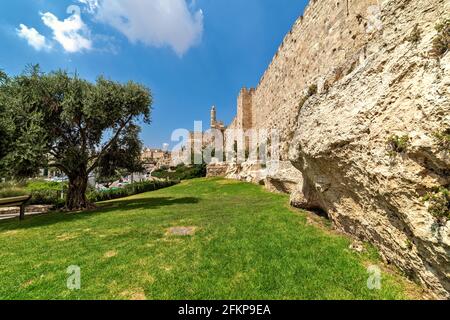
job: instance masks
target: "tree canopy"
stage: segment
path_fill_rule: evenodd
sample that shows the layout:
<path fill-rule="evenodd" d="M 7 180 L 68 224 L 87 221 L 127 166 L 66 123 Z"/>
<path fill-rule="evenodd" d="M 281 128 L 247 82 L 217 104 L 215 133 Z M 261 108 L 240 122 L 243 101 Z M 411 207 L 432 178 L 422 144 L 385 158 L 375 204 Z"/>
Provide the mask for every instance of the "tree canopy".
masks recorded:
<path fill-rule="evenodd" d="M 0 159 L 6 156 L 9 148 L 8 146 L 11 144 L 12 140 L 11 141 L 12 136 L 11 132 L 12 128 L 11 118 L 6 116 L 6 109 L 4 101 L 3 103 L 4 96 L 2 93 L 4 90 L 6 82 L 8 78 L 4 72 L 0 70 Z M 2 162 L 0 162 L 0 175 L 1 177 L 5 170 L 2 165 Z"/>
<path fill-rule="evenodd" d="M 69 177 L 69 191 L 67 199 L 67 209 L 83 209 L 89 207 L 85 195 L 89 175 L 98 168 L 104 172 L 120 168 L 133 170 L 139 166 L 139 160 L 142 144 L 139 138 L 139 122 L 150 124 L 151 116 L 152 95 L 149 89 L 132 81 L 123 84 L 100 76 L 94 84 L 81 78 L 76 74 L 70 74 L 62 70 L 49 73 L 41 72 L 39 66 L 31 66 L 21 75 L 14 77 L 8 77 L 2 72 L 0 76 L 0 132 L 5 139 L 0 145 L 0 168 L 7 174 L 14 177 L 27 177 L 35 175 L 41 169 L 47 166 L 52 166 L 64 172 Z"/>

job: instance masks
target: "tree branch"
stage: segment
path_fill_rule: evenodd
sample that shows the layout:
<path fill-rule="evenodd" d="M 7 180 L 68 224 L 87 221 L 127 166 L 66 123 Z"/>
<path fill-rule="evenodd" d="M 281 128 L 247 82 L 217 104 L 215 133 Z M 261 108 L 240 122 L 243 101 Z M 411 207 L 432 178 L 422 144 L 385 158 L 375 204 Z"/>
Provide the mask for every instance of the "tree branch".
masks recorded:
<path fill-rule="evenodd" d="M 119 136 L 122 131 L 132 119 L 133 117 L 131 114 L 126 121 L 123 124 L 117 131 L 113 137 L 104 147 L 98 154 L 98 155 L 93 157 L 90 160 L 96 159 L 89 169 L 88 170 L 88 174 L 90 174 L 98 165 L 100 159 L 117 140 Z"/>
<path fill-rule="evenodd" d="M 50 163 L 49 166 L 50 167 L 58 168 L 59 169 L 65 173 L 67 175 L 68 175 L 70 170 L 62 164 L 60 163 Z"/>
<path fill-rule="evenodd" d="M 81 114 L 78 118 L 77 124 L 79 129 L 80 136 L 81 136 L 82 150 L 83 154 L 86 150 L 87 140 L 85 131 L 83 127 L 81 121 L 82 123 L 82 116 Z"/>

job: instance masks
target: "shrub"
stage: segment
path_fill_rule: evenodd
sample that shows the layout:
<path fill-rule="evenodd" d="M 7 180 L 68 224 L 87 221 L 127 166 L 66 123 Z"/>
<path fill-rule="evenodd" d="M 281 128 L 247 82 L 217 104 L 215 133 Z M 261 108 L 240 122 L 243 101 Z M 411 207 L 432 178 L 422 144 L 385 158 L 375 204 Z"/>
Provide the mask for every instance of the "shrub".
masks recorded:
<path fill-rule="evenodd" d="M 300 99 L 298 107 L 299 110 L 301 110 L 306 102 L 309 98 L 310 97 L 304 96 Z"/>
<path fill-rule="evenodd" d="M 424 197 L 424 201 L 429 202 L 428 211 L 436 218 L 437 218 L 440 223 L 446 223 L 450 218 L 450 192 L 447 188 L 443 187 L 439 187 L 432 192 L 430 192 Z"/>
<path fill-rule="evenodd" d="M 65 200 L 61 198 L 61 191 L 41 189 L 42 190 L 29 190 L 25 188 L 15 187 L 4 188 L 0 189 L 0 198 L 5 198 L 21 196 L 26 195 L 31 195 L 31 199 L 28 202 L 29 205 L 52 205 L 58 208 L 64 206 Z"/>
<path fill-rule="evenodd" d="M 61 208 L 65 206 L 65 200 L 62 196 L 62 190 L 67 188 L 65 183 L 41 181 L 38 180 L 29 182 L 25 188 L 19 188 L 13 183 L 8 183 L 8 188 L 5 188 L 6 184 L 2 184 L 2 188 L 0 190 L 0 198 L 14 197 L 28 194 L 32 197 L 28 202 L 29 205 L 52 205 L 56 208 Z M 121 188 L 111 189 L 104 191 L 97 191 L 89 189 L 87 193 L 88 200 L 92 202 L 97 202 L 115 199 L 155 190 L 171 186 L 177 183 L 177 181 L 148 181 L 144 182 L 134 183 Z"/>
<path fill-rule="evenodd" d="M 67 189 L 67 183 L 57 182 L 48 181 L 42 180 L 30 180 L 26 185 L 26 190 L 33 192 L 34 191 L 48 190 L 59 191 L 66 189 Z"/>
<path fill-rule="evenodd" d="M 61 192 L 62 191 L 41 189 L 42 190 L 36 190 L 31 192 L 31 198 L 29 202 L 29 204 L 34 205 L 52 205 L 57 208 L 61 208 L 64 207 L 65 203 L 65 199 L 61 197 Z"/>
<path fill-rule="evenodd" d="M 411 43 L 416 44 L 421 40 L 421 33 L 422 33 L 420 29 L 418 24 L 416 24 L 411 33 L 407 38 L 406 40 Z"/>
<path fill-rule="evenodd" d="M 309 98 L 310 97 L 316 94 L 318 90 L 318 88 L 316 84 L 313 84 L 309 86 L 307 94 Z"/>
<path fill-rule="evenodd" d="M 387 145 L 389 150 L 389 154 L 390 156 L 394 156 L 399 153 L 403 153 L 406 152 L 409 146 L 409 140 L 410 140 L 408 135 L 405 135 L 401 137 L 394 135 L 388 138 Z"/>
<path fill-rule="evenodd" d="M 318 88 L 316 84 L 313 84 L 309 86 L 306 94 L 300 99 L 298 108 L 299 108 L 300 111 L 308 99 L 314 95 L 318 92 Z"/>
<path fill-rule="evenodd" d="M 56 208 L 62 208 L 65 204 L 65 200 L 62 194 L 67 188 L 67 183 L 47 181 L 45 180 L 32 180 L 26 183 L 25 190 L 31 194 L 31 198 L 28 204 L 35 205 L 52 205 Z"/>
<path fill-rule="evenodd" d="M 23 196 L 28 194 L 26 190 L 20 188 L 14 187 L 7 187 L 9 188 L 4 188 L 0 189 L 0 198 L 9 198 L 14 197 Z"/>
<path fill-rule="evenodd" d="M 19 187 L 23 187 L 23 185 L 20 185 L 16 182 L 8 181 L 4 181 L 6 182 L 0 182 L 0 190 L 5 189 Z"/>
<path fill-rule="evenodd" d="M 432 45 L 432 50 L 431 48 L 430 55 L 438 60 L 450 50 L 450 19 L 448 19 L 443 22 L 437 25 L 436 29 L 438 32 L 437 36 L 434 39 Z"/>
<path fill-rule="evenodd" d="M 414 247 L 414 245 L 412 241 L 408 239 L 405 241 L 405 246 L 409 249 L 407 250 L 412 250 Z"/>
<path fill-rule="evenodd" d="M 165 181 L 149 181 L 134 183 L 126 186 L 122 188 L 114 188 L 108 190 L 98 191 L 93 191 L 89 192 L 87 196 L 89 201 L 94 202 L 98 202 L 111 200 L 131 196 L 137 194 L 153 191 L 172 186 L 178 183 L 178 181 L 172 181 L 169 180 Z"/>
<path fill-rule="evenodd" d="M 206 177 L 207 172 L 206 168 L 206 164 L 189 166 L 182 164 L 170 169 L 172 170 L 163 169 L 157 170 L 152 173 L 152 176 L 163 179 L 178 180 L 187 180 L 197 178 Z"/>
<path fill-rule="evenodd" d="M 435 140 L 436 140 L 438 145 L 442 150 L 450 152 L 450 128 L 440 132 L 435 132 L 434 135 Z"/>

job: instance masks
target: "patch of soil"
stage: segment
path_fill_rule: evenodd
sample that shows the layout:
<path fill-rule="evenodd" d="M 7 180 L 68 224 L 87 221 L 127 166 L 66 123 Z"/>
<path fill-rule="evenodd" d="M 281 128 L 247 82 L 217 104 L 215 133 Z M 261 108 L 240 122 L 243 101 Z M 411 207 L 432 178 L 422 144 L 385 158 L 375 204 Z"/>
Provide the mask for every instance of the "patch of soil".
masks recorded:
<path fill-rule="evenodd" d="M 121 293 L 120 295 L 130 300 L 147 300 L 145 294 L 142 289 L 139 289 L 135 290 L 128 290 Z"/>
<path fill-rule="evenodd" d="M 8 231 L 5 232 L 1 233 L 0 234 L 0 235 L 5 236 L 9 236 L 16 235 L 20 232 L 17 230 L 12 230 Z"/>
<path fill-rule="evenodd" d="M 147 273 L 146 272 L 143 276 L 143 280 L 147 283 L 149 284 L 153 284 L 155 282 L 155 278 L 149 274 Z"/>
<path fill-rule="evenodd" d="M 117 251 L 113 250 L 111 251 L 109 251 L 104 254 L 104 258 L 112 258 L 118 255 Z"/>
<path fill-rule="evenodd" d="M 169 235 L 184 236 L 190 236 L 195 234 L 197 228 L 193 226 L 187 227 L 181 226 L 179 227 L 173 227 L 168 229 L 167 231 Z"/>
<path fill-rule="evenodd" d="M 34 281 L 32 280 L 28 280 L 30 281 L 27 281 L 20 286 L 23 288 L 27 288 L 31 286 L 32 284 L 33 286 Z"/>
<path fill-rule="evenodd" d="M 30 205 L 25 207 L 25 213 L 28 214 L 33 213 L 35 214 L 40 213 L 46 213 L 50 211 L 53 207 L 52 205 Z M 17 216 L 20 212 L 20 208 L 18 207 L 2 207 L 4 208 L 0 208 L 0 214 L 17 214 Z"/>

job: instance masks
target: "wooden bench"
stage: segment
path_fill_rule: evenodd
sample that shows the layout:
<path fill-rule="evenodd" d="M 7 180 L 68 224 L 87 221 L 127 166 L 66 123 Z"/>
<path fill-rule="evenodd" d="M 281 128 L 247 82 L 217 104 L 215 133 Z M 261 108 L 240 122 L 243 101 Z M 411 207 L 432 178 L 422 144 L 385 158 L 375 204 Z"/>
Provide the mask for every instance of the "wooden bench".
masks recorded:
<path fill-rule="evenodd" d="M 24 220 L 25 216 L 25 210 L 26 202 L 31 199 L 31 195 L 26 195 L 28 196 L 23 196 L 8 198 L 1 198 L 0 201 L 0 207 L 20 207 L 20 214 L 19 218 L 20 220 Z"/>

